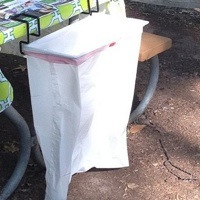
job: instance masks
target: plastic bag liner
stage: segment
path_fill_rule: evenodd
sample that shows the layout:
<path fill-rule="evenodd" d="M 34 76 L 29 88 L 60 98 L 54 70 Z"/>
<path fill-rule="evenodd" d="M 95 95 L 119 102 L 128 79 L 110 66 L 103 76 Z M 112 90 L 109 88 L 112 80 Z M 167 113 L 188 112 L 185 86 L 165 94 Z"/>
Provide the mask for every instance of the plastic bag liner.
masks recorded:
<path fill-rule="evenodd" d="M 126 139 L 126 129 L 129 117 L 134 91 L 135 81 L 141 37 L 143 26 L 148 22 L 140 20 L 123 18 L 121 19 L 103 14 L 95 14 L 89 17 L 53 33 L 25 46 L 24 51 L 27 55 L 29 81 L 35 130 L 40 144 L 46 166 L 46 200 L 66 200 L 68 188 L 72 175 L 78 172 L 84 172 L 93 167 L 100 168 L 117 168 L 129 166 Z"/>

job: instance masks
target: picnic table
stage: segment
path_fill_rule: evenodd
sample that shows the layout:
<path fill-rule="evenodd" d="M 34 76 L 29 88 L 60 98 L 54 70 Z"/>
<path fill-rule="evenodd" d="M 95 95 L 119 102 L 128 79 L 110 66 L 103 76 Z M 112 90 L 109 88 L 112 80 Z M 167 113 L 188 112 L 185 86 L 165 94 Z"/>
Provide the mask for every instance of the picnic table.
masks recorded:
<path fill-rule="evenodd" d="M 0 17 L 2 17 L 0 20 L 0 45 L 13 41 L 23 36 L 27 37 L 19 42 L 19 49 L 22 55 L 23 53 L 23 44 L 28 44 L 30 41 L 30 35 L 40 36 L 41 30 L 46 29 L 55 25 L 71 19 L 77 16 L 81 13 L 91 14 L 93 12 L 99 12 L 99 6 L 106 3 L 109 7 L 107 0 L 103 0 L 99 2 L 94 0 L 89 1 L 81 0 L 74 0 L 58 2 L 49 0 L 42 0 L 34 4 L 30 4 L 33 2 L 29 1 L 27 2 L 18 9 L 9 9 L 2 13 L 0 7 Z M 171 47 L 171 40 L 152 35 L 143 35 L 143 40 L 142 47 L 140 50 L 140 56 L 139 61 L 144 61 L 152 58 L 152 74 L 149 82 L 149 86 L 143 102 L 132 114 L 130 118 L 131 120 L 130 122 L 137 117 L 143 112 L 151 98 L 156 87 L 158 76 L 158 63 L 157 54 L 162 52 L 167 49 Z M 3 113 L 7 115 L 11 119 L 14 124 L 23 124 L 23 130 L 19 129 L 20 135 L 22 139 L 21 144 L 22 148 L 19 160 L 19 167 L 17 166 L 13 177 L 12 175 L 10 179 L 0 195 L 0 200 L 6 199 L 16 188 L 24 173 L 30 156 L 31 140 L 35 139 L 35 136 L 31 139 L 27 124 L 23 119 L 11 105 Z M 153 42 L 153 47 L 160 46 L 157 50 L 152 52 L 152 43 L 149 48 L 149 42 L 146 41 L 145 38 L 149 41 L 149 36 Z M 16 117 L 20 119 L 20 123 L 15 121 Z M 39 152 L 37 148 L 37 153 Z M 151 52 L 150 54 L 147 52 Z M 152 84 L 154 85 L 152 88 Z"/>
<path fill-rule="evenodd" d="M 106 4 L 106 6 L 110 6 L 110 13 L 113 10 L 114 14 L 120 12 L 125 12 L 123 8 L 123 0 L 120 10 L 113 9 L 109 2 L 109 5 L 107 0 L 101 0 L 100 2 L 93 0 L 89 1 L 83 0 L 74 0 L 58 2 L 49 0 L 42 0 L 32 5 L 30 1 L 27 2 L 18 9 L 14 9 L 14 15 L 12 9 L 2 12 L 0 8 L 0 30 L 0 45 L 4 45 L 6 43 L 11 42 L 23 37 L 23 41 L 20 41 L 18 49 L 23 55 L 23 44 L 28 44 L 30 41 L 30 35 L 40 36 L 41 30 L 49 28 L 68 20 L 73 21 L 72 19 L 76 19 L 79 14 L 84 13 L 91 15 L 92 12 L 98 12 L 102 4 L 104 9 Z M 171 47 L 171 40 L 166 38 L 150 34 L 143 34 L 142 38 L 142 42 L 139 59 L 142 62 L 151 59 L 151 73 L 149 81 L 149 85 L 143 99 L 138 107 L 131 114 L 129 123 L 130 123 L 143 113 L 153 95 L 157 84 L 159 63 L 156 55 Z M 35 133 L 32 133 L 32 137 L 30 136 L 30 132 L 26 123 L 16 110 L 11 106 L 2 112 L 15 124 L 20 127 L 23 125 L 19 130 L 20 135 L 22 139 L 20 143 L 21 147 L 19 161 L 15 171 L 6 185 L 1 192 L 0 196 L 0 200 L 4 200 L 11 195 L 19 183 L 25 171 L 30 155 L 31 142 L 34 143 L 37 139 Z M 44 161 L 38 145 L 34 145 L 33 149 L 36 154 L 36 159 L 45 167 Z M 120 0 L 116 2 L 120 8 Z M 129 60 L 133 59 L 134 55 L 132 55 Z M 24 11 L 24 7 L 29 6 Z M 15 120 L 19 117 L 19 121 Z"/>
<path fill-rule="evenodd" d="M 23 4 L 19 4 L 15 1 L 8 1 L 6 0 L 0 3 L 0 45 L 4 45 L 6 43 L 14 41 L 23 36 L 27 37 L 25 41 L 21 41 L 18 47 L 20 52 L 22 53 L 22 43 L 28 44 L 30 40 L 30 34 L 40 36 L 41 30 L 46 28 L 51 27 L 75 16 L 87 10 L 88 14 L 91 12 L 90 7 L 96 6 L 97 1 L 89 1 L 81 0 L 77 1 L 73 0 L 69 1 L 61 1 L 59 2 L 48 0 L 41 1 L 34 5 L 31 1 L 27 1 Z M 11 104 L 13 100 L 13 92 L 12 87 L 10 83 L 6 78 L 0 70 L 0 110 L 16 127 L 19 133 L 20 139 L 20 154 L 15 168 L 11 176 L 4 187 L 3 186 L 0 192 L 0 200 L 5 200 L 12 194 L 19 184 L 24 174 L 29 160 L 31 149 L 31 135 L 27 124 L 21 115 L 13 108 Z M 102 1 L 102 3 L 106 1 Z M 98 10 L 98 4 L 97 7 Z"/>
<path fill-rule="evenodd" d="M 90 14 L 93 12 L 98 12 L 99 6 L 107 2 L 107 0 L 101 0 L 100 2 L 92 0 L 70 0 L 62 1 L 42 0 L 35 3 L 31 1 L 27 1 L 23 3 L 18 4 L 16 0 L 6 0 L 1 2 L 0 7 L 0 46 L 5 44 L 16 40 L 25 36 L 25 40 L 19 42 L 19 50 L 23 55 L 23 44 L 28 44 L 30 41 L 30 35 L 40 36 L 41 30 L 46 29 L 55 25 L 63 22 L 67 20 L 84 12 L 86 14 Z M 13 108 L 11 104 L 13 100 L 13 95 L 12 86 L 0 70 L 0 111 L 15 125 L 18 130 L 20 137 L 20 154 L 15 169 L 12 174 L 10 178 L 0 192 L 0 200 L 6 200 L 14 191 L 17 187 L 21 180 L 24 174 L 29 160 L 31 149 L 31 144 L 34 137 L 31 138 L 31 134 L 26 122 L 20 114 Z"/>

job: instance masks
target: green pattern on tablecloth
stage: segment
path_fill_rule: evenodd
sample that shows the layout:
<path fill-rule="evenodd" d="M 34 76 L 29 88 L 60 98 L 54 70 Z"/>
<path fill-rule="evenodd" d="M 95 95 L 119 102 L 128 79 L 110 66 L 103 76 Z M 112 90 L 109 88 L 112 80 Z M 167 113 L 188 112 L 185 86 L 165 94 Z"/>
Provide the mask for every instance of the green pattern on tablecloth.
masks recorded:
<path fill-rule="evenodd" d="M 0 71 L 0 112 L 3 112 L 6 108 L 10 106 L 13 100 L 13 89 L 9 81 L 6 79 L 1 70 Z"/>

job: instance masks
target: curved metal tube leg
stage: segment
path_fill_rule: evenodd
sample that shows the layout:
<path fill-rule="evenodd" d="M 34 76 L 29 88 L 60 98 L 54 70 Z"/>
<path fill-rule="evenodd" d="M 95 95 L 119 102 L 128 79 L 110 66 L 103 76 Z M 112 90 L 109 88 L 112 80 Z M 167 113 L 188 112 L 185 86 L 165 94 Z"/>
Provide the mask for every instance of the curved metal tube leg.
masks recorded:
<path fill-rule="evenodd" d="M 31 127 L 31 132 L 32 142 L 33 146 L 32 144 L 32 148 L 31 150 L 34 161 L 38 164 L 41 168 L 46 169 L 45 163 L 43 157 L 40 146 L 38 142 L 34 127 L 32 129 Z"/>
<path fill-rule="evenodd" d="M 153 57 L 152 57 L 150 61 L 151 62 L 150 71 L 150 75 L 147 88 L 143 98 L 142 100 L 134 111 L 130 114 L 129 123 L 130 124 L 132 123 L 140 117 L 143 113 L 147 107 L 150 101 L 151 100 L 156 89 L 157 84 L 159 75 L 159 60 L 157 55 Z"/>
<path fill-rule="evenodd" d="M 0 200 L 6 200 L 14 191 L 17 187 L 21 180 L 26 170 L 28 162 L 30 157 L 31 147 L 31 141 L 30 132 L 27 124 L 21 115 L 11 106 L 10 106 L 2 113 L 6 115 L 6 116 L 16 127 L 17 128 L 20 135 L 20 154 L 15 168 L 14 171 L 4 187 L 3 188 L 0 193 Z"/>

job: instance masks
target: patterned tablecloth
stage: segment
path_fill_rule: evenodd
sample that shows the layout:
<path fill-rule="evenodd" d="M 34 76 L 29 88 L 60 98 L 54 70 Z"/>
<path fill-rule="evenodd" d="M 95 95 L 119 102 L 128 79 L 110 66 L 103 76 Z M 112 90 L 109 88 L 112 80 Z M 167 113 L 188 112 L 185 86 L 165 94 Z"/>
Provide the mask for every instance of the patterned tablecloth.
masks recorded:
<path fill-rule="evenodd" d="M 6 108 L 10 106 L 13 100 L 13 89 L 10 83 L 5 77 L 1 70 L 0 71 L 0 112 L 3 112 Z"/>
<path fill-rule="evenodd" d="M 53 0 L 55 1 L 49 0 L 24 0 L 24 4 L 15 3 L 7 5 L 7 2 L 18 1 L 20 0 L 5 0 L 0 2 L 0 45 L 14 40 L 23 36 L 27 34 L 26 23 L 20 22 L 12 19 L 12 17 L 20 13 L 23 13 L 39 17 L 40 25 L 40 30 L 45 29 L 54 25 L 62 22 L 70 18 L 83 12 L 84 11 L 88 10 L 88 5 L 87 0 Z M 22 16 L 21 19 L 29 22 L 29 33 L 34 33 L 38 32 L 38 24 L 37 20 L 32 17 Z M 96 6 L 96 0 L 90 0 L 90 6 L 91 8 Z M 101 4 L 109 0 L 101 0 Z M 15 7 L 12 6 L 15 5 Z"/>

